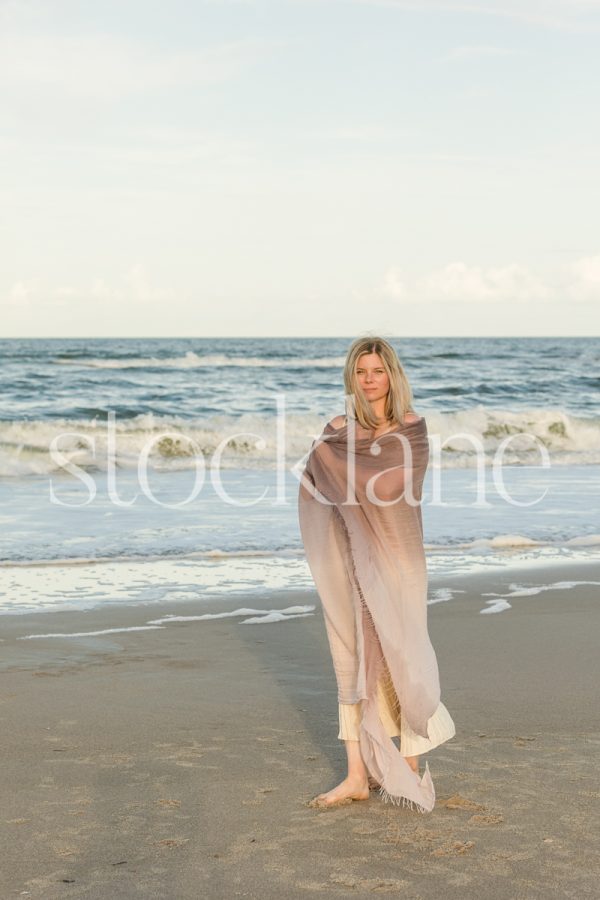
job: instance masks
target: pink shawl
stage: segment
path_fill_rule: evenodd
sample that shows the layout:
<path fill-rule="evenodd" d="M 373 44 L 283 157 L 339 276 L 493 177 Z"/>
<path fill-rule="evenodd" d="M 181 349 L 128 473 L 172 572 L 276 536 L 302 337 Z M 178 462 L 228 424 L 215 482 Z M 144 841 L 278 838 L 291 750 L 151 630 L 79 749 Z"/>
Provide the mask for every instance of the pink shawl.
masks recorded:
<path fill-rule="evenodd" d="M 379 782 L 382 799 L 428 812 L 434 808 L 435 792 L 427 761 L 422 779 L 409 766 L 386 731 L 378 712 L 377 683 L 380 677 L 391 678 L 397 701 L 396 708 L 416 733 L 428 738 L 428 721 L 441 702 L 437 660 L 427 629 L 427 578 L 420 500 L 430 452 L 425 418 L 395 427 L 376 438 L 352 417 L 339 430 L 327 423 L 321 436 L 313 441 L 300 482 L 298 501 L 299 523 L 307 561 L 322 605 L 338 690 L 338 703 L 362 703 L 360 747 L 368 772 Z"/>

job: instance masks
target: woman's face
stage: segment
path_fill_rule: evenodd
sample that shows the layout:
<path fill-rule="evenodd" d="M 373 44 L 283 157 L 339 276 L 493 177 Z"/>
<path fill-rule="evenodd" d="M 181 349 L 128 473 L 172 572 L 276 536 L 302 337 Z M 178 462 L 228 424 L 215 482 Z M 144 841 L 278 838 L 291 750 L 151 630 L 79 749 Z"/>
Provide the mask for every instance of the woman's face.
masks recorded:
<path fill-rule="evenodd" d="M 368 400 L 372 402 L 381 398 L 385 398 L 389 390 L 389 379 L 380 356 L 376 353 L 365 353 L 360 356 L 357 363 L 356 372 L 357 381 L 364 392 Z"/>

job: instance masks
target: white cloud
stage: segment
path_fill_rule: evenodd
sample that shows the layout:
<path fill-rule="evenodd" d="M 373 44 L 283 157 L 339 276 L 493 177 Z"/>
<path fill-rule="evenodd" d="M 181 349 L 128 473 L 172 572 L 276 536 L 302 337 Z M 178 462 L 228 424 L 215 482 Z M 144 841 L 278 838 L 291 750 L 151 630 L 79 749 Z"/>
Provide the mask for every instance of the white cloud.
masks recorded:
<path fill-rule="evenodd" d="M 399 302 L 408 301 L 474 303 L 497 301 L 521 303 L 541 301 L 562 303 L 566 299 L 581 301 L 600 301 L 600 254 L 579 259 L 563 267 L 551 281 L 540 277 L 525 266 L 513 263 L 497 267 L 470 266 L 460 261 L 452 262 L 437 270 L 417 277 L 410 282 L 401 278 L 400 269 L 391 265 L 384 274 L 382 290 L 384 295 Z"/>
<path fill-rule="evenodd" d="M 383 291 L 385 295 L 398 299 L 402 299 L 406 294 L 406 288 L 404 283 L 402 280 L 399 269 L 395 267 L 390 267 L 385 274 L 383 284 Z"/>
<path fill-rule="evenodd" d="M 567 285 L 567 294 L 570 299 L 575 300 L 591 300 L 600 301 L 600 253 L 599 255 L 581 258 L 573 263 L 569 268 L 570 279 Z"/>
<path fill-rule="evenodd" d="M 13 306 L 22 307 L 29 304 L 30 301 L 35 292 L 35 284 L 32 282 L 28 282 L 18 281 L 9 289 L 5 298 L 7 303 Z"/>
<path fill-rule="evenodd" d="M 89 292 L 94 299 L 102 301 L 115 301 L 129 303 L 146 304 L 160 302 L 167 302 L 175 299 L 174 293 L 170 288 L 164 289 L 151 284 L 145 269 L 143 265 L 138 263 L 131 266 L 124 276 L 120 284 L 108 284 L 101 277 L 95 280 Z"/>
<path fill-rule="evenodd" d="M 462 262 L 453 262 L 441 269 L 418 279 L 416 285 L 417 295 L 433 299 L 445 299 L 461 301 L 510 300 L 522 301 L 544 299 L 548 297 L 550 292 L 544 284 L 524 266 L 513 263 L 503 267 L 490 267 L 486 268 L 469 266 Z"/>
<path fill-rule="evenodd" d="M 171 302 L 176 299 L 175 291 L 170 287 L 159 287 L 152 283 L 143 265 L 136 263 L 127 270 L 119 282 L 113 283 L 108 282 L 103 278 L 97 278 L 88 286 L 77 286 L 65 284 L 54 287 L 39 279 L 27 281 L 17 281 L 6 293 L 3 298 L 6 303 L 14 307 L 33 306 L 63 306 L 71 304 L 78 306 L 90 298 L 103 303 L 148 305 L 156 303 Z"/>

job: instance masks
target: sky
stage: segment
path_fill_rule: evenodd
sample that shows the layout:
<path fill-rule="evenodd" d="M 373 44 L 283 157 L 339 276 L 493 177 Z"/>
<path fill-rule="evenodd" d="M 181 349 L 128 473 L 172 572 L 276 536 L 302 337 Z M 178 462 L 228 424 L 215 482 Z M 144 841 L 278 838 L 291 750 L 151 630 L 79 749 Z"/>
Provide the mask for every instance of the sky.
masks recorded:
<path fill-rule="evenodd" d="M 600 325 L 600 0 L 192 0 L 96 0 L 0 0 L 0 337 L 349 336 L 368 330 L 390 336 L 599 335 Z"/>

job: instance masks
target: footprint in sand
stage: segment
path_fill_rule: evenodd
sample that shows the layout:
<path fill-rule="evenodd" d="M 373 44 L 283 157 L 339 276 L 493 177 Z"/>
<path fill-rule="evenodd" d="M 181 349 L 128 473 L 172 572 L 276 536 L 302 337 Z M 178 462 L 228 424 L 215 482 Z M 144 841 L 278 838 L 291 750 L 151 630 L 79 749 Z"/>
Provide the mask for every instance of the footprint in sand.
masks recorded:
<path fill-rule="evenodd" d="M 345 887 L 355 891 L 360 890 L 370 893 L 399 893 L 408 886 L 406 882 L 393 879 L 372 878 L 368 879 L 346 875 L 336 874 L 330 876 L 330 880 L 331 884 L 341 887 Z"/>
<path fill-rule="evenodd" d="M 254 791 L 255 796 L 251 799 L 242 799 L 242 805 L 252 806 L 253 805 L 259 805 L 263 803 L 265 799 L 265 795 L 273 792 L 277 790 L 276 788 L 266 787 L 264 788 L 259 788 Z"/>
<path fill-rule="evenodd" d="M 476 814 L 471 816 L 467 823 L 486 825 L 498 824 L 504 821 L 502 814 L 490 814 L 484 815 L 480 814 Z"/>
<path fill-rule="evenodd" d="M 453 795 L 448 799 L 439 801 L 439 806 L 444 806 L 449 809 L 463 809 L 471 811 L 482 811 L 487 809 L 486 805 L 479 804 L 457 793 Z"/>
<path fill-rule="evenodd" d="M 62 858 L 66 858 L 70 857 L 75 856 L 78 852 L 76 848 L 61 846 L 63 847 L 54 847 L 54 853 L 58 856 Z"/>
<path fill-rule="evenodd" d="M 181 846 L 189 841 L 189 839 L 177 838 L 175 839 L 164 839 L 157 841 L 153 841 L 154 845 L 158 846 L 167 847 L 176 847 Z"/>
<path fill-rule="evenodd" d="M 516 736 L 514 741 L 513 746 L 520 747 L 526 747 L 530 742 L 535 741 L 535 737 L 521 736 Z"/>
<path fill-rule="evenodd" d="M 449 844 L 443 845 L 435 850 L 431 851 L 431 855 L 439 856 L 454 855 L 461 855 L 471 850 L 474 846 L 474 841 L 454 841 Z"/>
<path fill-rule="evenodd" d="M 308 807 L 326 811 L 333 810 L 343 806 L 348 806 L 355 802 L 352 798 L 348 797 L 332 802 L 318 801 L 315 797 L 303 804 Z"/>

